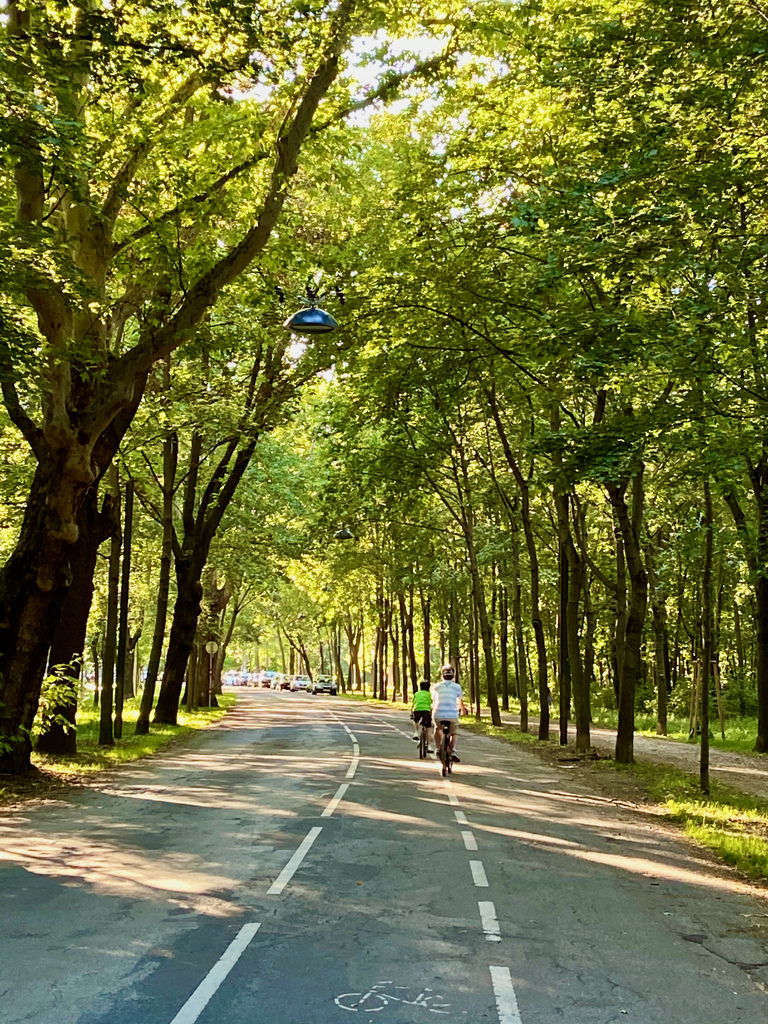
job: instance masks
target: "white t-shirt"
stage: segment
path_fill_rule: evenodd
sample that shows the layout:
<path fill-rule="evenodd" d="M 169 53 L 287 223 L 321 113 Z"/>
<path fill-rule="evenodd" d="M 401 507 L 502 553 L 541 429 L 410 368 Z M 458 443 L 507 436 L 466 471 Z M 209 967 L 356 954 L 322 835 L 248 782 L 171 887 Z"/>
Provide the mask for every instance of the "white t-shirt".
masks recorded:
<path fill-rule="evenodd" d="M 434 719 L 459 720 L 459 703 L 463 695 L 462 687 L 456 681 L 444 680 L 432 686 L 432 714 Z"/>

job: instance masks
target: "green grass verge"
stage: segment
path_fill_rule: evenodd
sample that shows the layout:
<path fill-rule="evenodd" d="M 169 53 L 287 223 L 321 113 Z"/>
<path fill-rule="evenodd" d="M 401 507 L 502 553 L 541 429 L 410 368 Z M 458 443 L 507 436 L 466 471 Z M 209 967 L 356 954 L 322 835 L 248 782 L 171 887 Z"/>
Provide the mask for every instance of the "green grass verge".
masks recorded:
<path fill-rule="evenodd" d="M 619 772 L 631 775 L 641 786 L 667 820 L 677 823 L 690 838 L 711 850 L 721 859 L 755 880 L 768 880 L 768 801 L 740 793 L 717 782 L 712 782 L 709 796 L 702 795 L 697 777 L 669 766 L 640 762 L 627 766 L 608 760 L 588 762 L 597 772 Z M 484 720 L 465 718 L 461 726 L 473 733 L 497 737 L 507 742 L 530 745 L 538 743 L 535 732 L 522 733 L 514 726 L 495 727 Z"/>
<path fill-rule="evenodd" d="M 37 767 L 61 776 L 86 774 L 131 761 L 150 755 L 176 741 L 190 736 L 222 718 L 237 699 L 232 693 L 217 697 L 220 704 L 218 708 L 203 708 L 192 714 L 180 709 L 177 726 L 151 725 L 149 735 L 135 736 L 135 724 L 138 716 L 140 700 L 136 698 L 126 702 L 123 714 L 123 737 L 112 747 L 98 746 L 99 718 L 99 709 L 90 704 L 78 708 L 77 721 L 77 754 L 58 757 L 33 753 L 33 764 Z"/>
<path fill-rule="evenodd" d="M 725 719 L 725 739 L 723 739 L 716 711 L 712 708 L 713 713 L 710 722 L 710 744 L 720 749 L 752 754 L 757 733 L 757 719 L 753 717 L 744 717 Z M 636 713 L 635 718 L 636 733 L 659 739 L 666 739 L 681 742 L 699 742 L 689 738 L 689 718 L 670 716 L 667 723 L 668 732 L 666 736 L 658 736 L 656 729 L 656 714 Z M 593 725 L 616 729 L 617 724 L 617 712 L 602 709 L 594 712 Z"/>

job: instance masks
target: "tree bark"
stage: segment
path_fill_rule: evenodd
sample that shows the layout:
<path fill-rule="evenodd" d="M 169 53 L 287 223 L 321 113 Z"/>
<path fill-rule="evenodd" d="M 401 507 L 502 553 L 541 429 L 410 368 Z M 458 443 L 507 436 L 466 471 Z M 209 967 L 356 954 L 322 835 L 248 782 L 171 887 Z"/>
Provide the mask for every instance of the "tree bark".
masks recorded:
<path fill-rule="evenodd" d="M 615 758 L 619 763 L 630 763 L 634 760 L 633 751 L 635 693 L 642 666 L 641 648 L 643 627 L 647 608 L 647 576 L 642 560 L 639 541 L 644 500 L 643 481 L 643 468 L 641 463 L 632 479 L 632 514 L 628 508 L 625 498 L 628 481 L 605 485 L 617 518 L 623 543 L 630 582 L 630 592 L 622 669 L 620 683 L 619 711 Z"/>
<path fill-rule="evenodd" d="M 119 528 L 112 511 L 111 497 L 107 496 L 100 512 L 98 508 L 98 488 L 94 487 L 88 493 L 79 511 L 78 522 L 79 535 L 77 543 L 73 547 L 71 561 L 72 583 L 67 592 L 49 654 L 49 674 L 58 666 L 78 664 L 78 672 L 82 672 L 82 666 L 88 621 L 94 589 L 93 576 L 100 545 Z M 76 754 L 76 702 L 68 702 L 55 710 L 54 714 L 63 716 L 72 726 L 68 729 L 54 720 L 48 730 L 38 738 L 37 747 L 38 752 L 54 755 Z M 99 681 L 98 650 L 94 654 L 96 704 L 98 705 L 98 685 Z"/>

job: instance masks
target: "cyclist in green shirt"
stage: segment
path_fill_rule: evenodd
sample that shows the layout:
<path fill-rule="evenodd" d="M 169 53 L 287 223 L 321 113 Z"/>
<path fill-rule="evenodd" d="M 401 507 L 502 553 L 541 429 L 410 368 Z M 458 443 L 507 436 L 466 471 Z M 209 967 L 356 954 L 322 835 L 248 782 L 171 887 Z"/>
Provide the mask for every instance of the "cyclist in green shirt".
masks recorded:
<path fill-rule="evenodd" d="M 413 694 L 411 716 L 414 727 L 413 741 L 418 742 L 422 723 L 427 729 L 427 744 L 429 753 L 435 753 L 431 747 L 433 734 L 431 710 L 432 702 L 429 682 L 422 680 L 419 689 Z"/>

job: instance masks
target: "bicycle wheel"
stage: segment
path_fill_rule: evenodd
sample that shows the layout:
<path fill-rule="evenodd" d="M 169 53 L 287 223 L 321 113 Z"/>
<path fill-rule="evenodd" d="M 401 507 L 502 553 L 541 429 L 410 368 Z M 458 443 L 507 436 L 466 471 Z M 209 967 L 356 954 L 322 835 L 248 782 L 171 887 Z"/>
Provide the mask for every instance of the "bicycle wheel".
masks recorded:
<path fill-rule="evenodd" d="M 426 728 L 422 725 L 420 732 L 419 743 L 419 755 L 420 759 L 426 759 L 427 755 L 427 733 Z"/>
<path fill-rule="evenodd" d="M 450 770 L 451 763 L 450 759 L 449 740 L 449 727 L 446 725 L 443 726 L 443 740 L 441 747 L 442 777 L 446 777 Z"/>

